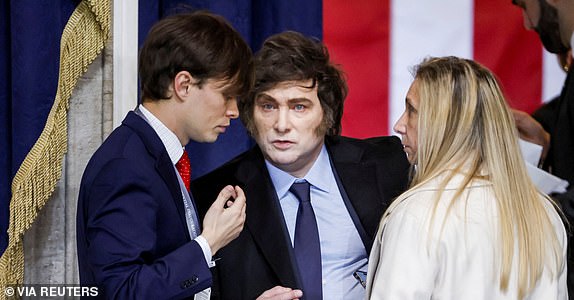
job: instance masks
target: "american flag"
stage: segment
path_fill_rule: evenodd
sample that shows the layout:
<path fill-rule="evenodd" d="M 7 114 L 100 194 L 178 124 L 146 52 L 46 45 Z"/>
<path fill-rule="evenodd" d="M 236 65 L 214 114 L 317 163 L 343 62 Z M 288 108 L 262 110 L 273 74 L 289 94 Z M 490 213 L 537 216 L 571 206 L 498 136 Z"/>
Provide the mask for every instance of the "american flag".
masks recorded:
<path fill-rule="evenodd" d="M 511 1 L 489 0 L 357 0 L 351 1 L 323 0 L 323 38 L 329 49 L 333 60 L 342 65 L 347 75 L 350 91 L 346 102 L 343 120 L 343 135 L 365 137 L 392 133 L 392 126 L 404 109 L 404 97 L 413 78 L 410 69 L 425 57 L 453 55 L 477 60 L 496 74 L 512 107 L 531 113 L 544 102 L 559 94 L 566 75 L 559 66 L 556 56 L 544 50 L 536 33 L 525 29 L 520 9 L 512 5 Z"/>

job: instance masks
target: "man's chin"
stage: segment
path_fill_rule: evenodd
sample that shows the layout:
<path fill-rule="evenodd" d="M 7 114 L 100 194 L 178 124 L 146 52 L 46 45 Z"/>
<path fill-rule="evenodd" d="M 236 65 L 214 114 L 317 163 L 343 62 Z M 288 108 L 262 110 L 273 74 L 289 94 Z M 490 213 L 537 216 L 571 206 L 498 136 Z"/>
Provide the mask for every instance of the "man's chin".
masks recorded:
<path fill-rule="evenodd" d="M 203 138 L 199 140 L 195 140 L 196 142 L 203 143 L 212 143 L 216 142 L 219 136 L 219 134 L 215 134 L 213 135 L 201 137 Z"/>
<path fill-rule="evenodd" d="M 290 166 L 296 162 L 296 159 L 291 157 L 282 156 L 270 155 L 271 156 L 267 156 L 267 160 L 272 164 L 280 169 L 286 169 Z"/>

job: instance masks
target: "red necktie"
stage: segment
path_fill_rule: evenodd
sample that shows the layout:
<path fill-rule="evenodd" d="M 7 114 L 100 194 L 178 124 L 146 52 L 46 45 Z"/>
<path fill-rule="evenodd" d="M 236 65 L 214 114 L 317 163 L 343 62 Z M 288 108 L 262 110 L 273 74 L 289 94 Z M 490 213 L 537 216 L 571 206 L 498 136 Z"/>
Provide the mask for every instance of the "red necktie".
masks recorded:
<path fill-rule="evenodd" d="M 187 151 L 186 152 L 185 148 L 182 156 L 176 164 L 176 167 L 184 183 L 184 184 L 188 191 L 190 190 L 191 171 L 190 162 L 190 160 Z"/>

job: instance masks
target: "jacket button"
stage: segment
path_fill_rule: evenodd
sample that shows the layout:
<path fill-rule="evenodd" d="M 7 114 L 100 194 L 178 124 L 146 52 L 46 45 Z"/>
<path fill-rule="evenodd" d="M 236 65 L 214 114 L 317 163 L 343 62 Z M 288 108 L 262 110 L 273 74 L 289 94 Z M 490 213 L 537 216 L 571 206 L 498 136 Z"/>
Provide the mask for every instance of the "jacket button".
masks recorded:
<path fill-rule="evenodd" d="M 198 276 L 194 275 L 193 275 L 191 279 L 192 284 L 193 283 L 195 283 L 199 280 Z"/>
<path fill-rule="evenodd" d="M 180 284 L 180 287 L 183 289 L 189 288 L 191 285 L 191 284 L 190 280 L 186 280 L 184 281 Z"/>

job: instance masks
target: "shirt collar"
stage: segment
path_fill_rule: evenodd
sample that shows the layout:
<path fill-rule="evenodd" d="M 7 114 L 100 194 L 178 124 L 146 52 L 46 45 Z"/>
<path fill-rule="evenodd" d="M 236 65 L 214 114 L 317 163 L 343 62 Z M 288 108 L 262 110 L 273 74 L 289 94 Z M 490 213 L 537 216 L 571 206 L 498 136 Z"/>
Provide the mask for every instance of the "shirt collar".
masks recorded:
<path fill-rule="evenodd" d="M 304 180 L 308 181 L 311 185 L 320 190 L 330 192 L 332 186 L 328 179 L 330 178 L 329 174 L 332 173 L 329 155 L 326 149 L 325 145 L 323 145 L 318 157 L 309 171 L 303 178 L 297 178 L 271 164 L 268 160 L 264 160 L 278 196 L 280 199 L 284 197 L 293 183 Z"/>
<path fill-rule="evenodd" d="M 142 105 L 139 105 L 139 109 L 144 116 L 147 120 L 148 124 L 152 127 L 159 137 L 167 151 L 170 158 L 173 164 L 177 163 L 183 154 L 183 147 L 179 141 L 176 135 L 168 128 L 156 117 L 148 110 Z"/>

